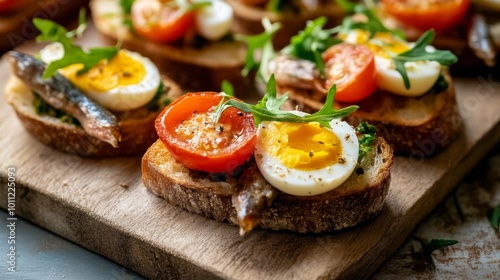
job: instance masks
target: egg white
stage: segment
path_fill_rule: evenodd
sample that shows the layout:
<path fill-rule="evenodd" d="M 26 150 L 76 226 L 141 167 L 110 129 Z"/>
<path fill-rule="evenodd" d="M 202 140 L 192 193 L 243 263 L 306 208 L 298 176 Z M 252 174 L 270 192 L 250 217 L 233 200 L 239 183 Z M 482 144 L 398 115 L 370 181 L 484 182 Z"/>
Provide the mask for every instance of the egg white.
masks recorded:
<path fill-rule="evenodd" d="M 379 56 L 375 56 L 375 60 L 377 75 L 376 73 L 378 87 L 394 94 L 403 96 L 414 97 L 422 95 L 432 88 L 438 79 L 442 67 L 437 61 L 426 61 L 406 62 L 405 66 L 410 83 L 410 87 L 406 90 L 401 74 L 396 70 L 392 60 Z"/>
<path fill-rule="evenodd" d="M 223 1 L 219 0 L 213 0 L 211 4 L 202 8 L 196 12 L 195 21 L 196 27 L 199 34 L 203 37 L 209 40 L 213 41 L 217 41 L 229 32 L 231 28 L 233 17 L 233 11 L 230 5 Z"/>
<path fill-rule="evenodd" d="M 352 173 L 357 164 L 359 149 L 359 144 L 354 130 L 348 123 L 338 120 L 332 120 L 330 123 L 332 130 L 338 137 L 342 146 L 342 154 L 339 156 L 344 159 L 345 163 L 336 163 L 330 166 L 310 171 L 293 169 L 284 166 L 280 160 L 267 152 L 266 147 L 261 145 L 258 140 L 255 149 L 255 159 L 258 167 L 264 178 L 273 186 L 285 193 L 298 196 L 309 196 L 316 195 L 327 192 L 341 185 Z M 258 138 L 262 127 L 266 126 L 270 122 L 262 122 L 259 126 L 257 133 Z"/>
<path fill-rule="evenodd" d="M 136 109 L 142 107 L 152 100 L 158 89 L 161 79 L 160 74 L 158 69 L 151 60 L 137 53 L 125 50 L 127 55 L 140 62 L 145 69 L 145 77 L 139 82 L 135 84 L 125 85 L 120 85 L 109 90 L 105 91 L 97 91 L 89 89 L 85 90 L 80 88 L 86 95 L 108 109 L 119 111 Z M 64 55 L 64 49 L 60 43 L 55 43 L 47 46 L 39 52 L 41 60 L 48 64 L 53 61 L 61 59 Z M 63 71 L 60 72 L 64 75 Z"/>

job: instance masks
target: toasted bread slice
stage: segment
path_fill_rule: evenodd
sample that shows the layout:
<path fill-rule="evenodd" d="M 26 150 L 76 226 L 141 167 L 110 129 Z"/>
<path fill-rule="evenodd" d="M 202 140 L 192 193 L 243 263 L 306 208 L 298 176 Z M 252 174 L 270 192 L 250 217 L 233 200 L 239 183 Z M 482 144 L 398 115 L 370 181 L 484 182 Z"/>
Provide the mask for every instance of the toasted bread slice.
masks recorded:
<path fill-rule="evenodd" d="M 347 122 L 354 126 L 358 125 L 360 121 L 366 121 L 375 126 L 380 136 L 384 137 L 393 149 L 395 154 L 407 156 L 414 158 L 423 158 L 432 156 L 450 144 L 458 135 L 462 125 L 462 121 L 458 111 L 453 83 L 450 76 L 446 74 L 446 78 L 449 84 L 448 88 L 444 92 L 436 93 L 428 93 L 418 97 L 403 97 L 379 90 L 369 97 L 357 103 L 359 109 L 346 118 Z M 323 93 L 292 88 L 278 85 L 278 93 L 289 92 L 290 107 L 298 107 L 299 111 L 314 112 L 320 109 L 324 104 L 326 97 Z M 337 108 L 345 107 L 352 104 L 335 103 Z"/>
<path fill-rule="evenodd" d="M 225 41 L 209 43 L 201 48 L 194 48 L 171 44 L 159 44 L 140 37 L 132 32 L 124 23 L 124 15 L 118 0 L 94 0 L 90 3 L 94 24 L 98 31 L 114 42 L 121 41 L 123 48 L 138 52 L 150 58 L 158 67 L 160 71 L 179 83 L 185 89 L 193 90 L 218 91 L 223 80 L 227 80 L 233 84 L 241 86 L 252 86 L 250 80 L 241 76 L 246 54 L 246 46 L 242 42 L 232 41 Z"/>
<path fill-rule="evenodd" d="M 159 113 L 159 111 L 152 111 L 144 107 L 133 110 L 118 112 L 114 112 L 119 122 L 119 127 L 122 138 L 118 148 L 113 148 L 110 144 L 93 137 L 89 135 L 79 126 L 62 122 L 59 118 L 48 116 L 42 116 L 36 113 L 34 105 L 34 96 L 30 88 L 15 76 L 12 76 L 5 85 L 5 97 L 7 101 L 14 109 L 21 122 L 24 126 L 26 130 L 42 143 L 64 152 L 76 154 L 87 157 L 107 157 L 130 156 L 142 155 L 151 144 L 158 138 L 154 126 L 154 121 Z M 175 99 L 180 96 L 182 92 L 177 84 L 169 79 L 163 78 L 165 89 L 168 89 L 164 98 Z"/>
<path fill-rule="evenodd" d="M 353 226 L 367 220 L 381 212 L 390 182 L 390 169 L 394 160 L 390 146 L 380 137 L 375 141 L 373 150 L 363 162 L 364 174 L 358 175 L 354 172 L 341 186 L 329 192 L 320 195 L 303 197 L 289 195 L 279 192 L 271 205 L 261 213 L 261 217 L 257 227 L 274 230 L 289 230 L 302 233 L 317 233 L 334 231 Z M 147 150 L 142 160 L 142 173 L 144 186 L 154 194 L 165 199 L 170 203 L 202 216 L 220 221 L 228 221 L 233 224 L 238 225 L 235 211 L 232 205 L 231 198 L 236 186 L 237 178 L 227 175 L 224 181 L 217 181 L 206 173 L 190 170 L 175 160 L 159 139 Z"/>
<path fill-rule="evenodd" d="M 246 5 L 239 0 L 226 0 L 227 3 L 232 6 L 234 15 L 233 29 L 236 33 L 243 34 L 258 34 L 263 32 L 264 30 L 261 22 L 263 18 L 267 18 L 272 22 L 281 22 L 282 28 L 276 34 L 273 41 L 274 48 L 280 49 L 290 43 L 290 38 L 295 35 L 301 30 L 303 30 L 308 20 L 313 20 L 319 17 L 323 16 L 327 17 L 327 26 L 332 27 L 341 23 L 345 12 L 335 1 L 323 1 L 316 10 L 308 11 L 291 11 L 277 12 L 267 11 L 264 7 L 258 6 L 252 6 Z"/>

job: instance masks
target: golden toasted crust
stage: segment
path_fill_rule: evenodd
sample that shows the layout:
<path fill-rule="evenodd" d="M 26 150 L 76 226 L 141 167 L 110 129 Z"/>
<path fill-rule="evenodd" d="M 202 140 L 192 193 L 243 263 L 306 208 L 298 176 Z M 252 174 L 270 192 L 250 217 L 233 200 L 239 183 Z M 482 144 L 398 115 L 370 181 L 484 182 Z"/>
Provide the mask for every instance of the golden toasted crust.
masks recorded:
<path fill-rule="evenodd" d="M 319 17 L 323 16 L 327 17 L 327 22 L 326 27 L 332 27 L 341 23 L 344 13 L 343 9 L 333 1 L 324 1 L 325 3 L 319 6 L 318 10 L 308 11 L 287 11 L 278 13 L 265 10 L 262 6 L 251 6 L 243 4 L 241 0 L 227 0 L 226 2 L 233 7 L 234 17 L 233 28 L 236 34 L 258 34 L 264 31 L 263 27 L 261 22 L 263 18 L 267 18 L 272 22 L 281 22 L 281 28 L 276 34 L 274 38 L 273 44 L 275 48 L 280 49 L 289 44 L 291 37 L 297 34 L 301 30 L 303 30 L 308 20 L 313 20 Z"/>
<path fill-rule="evenodd" d="M 302 233 L 311 232 L 315 233 L 328 232 L 353 226 L 366 220 L 376 215 L 381 211 L 390 182 L 390 171 L 393 161 L 392 149 L 382 138 L 377 138 L 373 151 L 363 167 L 366 172 L 362 175 L 352 174 L 350 178 L 337 188 L 329 192 L 320 195 L 304 197 L 288 195 L 280 192 L 274 200 L 271 206 L 262 212 L 260 221 L 257 227 L 274 230 L 289 230 Z M 237 225 L 236 213 L 232 205 L 231 199 L 236 183 L 236 178 L 227 175 L 223 181 L 214 180 L 208 174 L 190 170 L 173 158 L 162 142 L 158 140 L 147 150 L 142 160 L 142 177 L 145 187 L 154 194 L 165 199 L 170 203 L 197 214 L 220 221 L 228 221 L 233 224 Z"/>
<path fill-rule="evenodd" d="M 102 141 L 87 134 L 81 127 L 71 124 L 61 122 L 58 118 L 47 116 L 41 116 L 36 113 L 33 103 L 33 95 L 29 87 L 16 77 L 12 76 L 8 81 L 5 88 L 5 97 L 8 102 L 14 109 L 18 117 L 26 130 L 42 143 L 64 152 L 76 154 L 87 157 L 107 157 L 130 156 L 142 155 L 147 148 L 158 138 L 154 126 L 154 121 L 159 111 L 154 112 L 144 108 L 118 113 L 116 115 L 119 121 L 119 127 L 122 138 L 118 148 L 114 148 L 108 143 Z M 164 79 L 164 85 L 169 88 L 167 95 L 168 98 L 173 99 L 179 97 L 182 93 L 178 85 L 169 79 Z"/>
<path fill-rule="evenodd" d="M 453 83 L 450 76 L 446 75 L 449 85 L 446 91 L 438 93 L 428 93 L 419 97 L 402 97 L 382 91 L 378 91 L 366 99 L 356 103 L 360 108 L 345 119 L 352 125 L 356 126 L 362 121 L 367 121 L 377 127 L 378 133 L 391 145 L 395 154 L 407 156 L 414 158 L 423 158 L 432 156 L 446 147 L 459 135 L 462 125 L 462 121 L 458 111 Z M 326 96 L 321 93 L 296 89 L 277 85 L 279 93 L 289 92 L 290 107 L 296 107 L 300 110 L 308 112 L 315 112 L 323 106 Z M 351 104 L 336 103 L 336 107 L 345 107 Z"/>
<path fill-rule="evenodd" d="M 184 89 L 195 90 L 219 91 L 223 80 L 227 80 L 236 85 L 251 87 L 250 80 L 242 77 L 240 73 L 243 68 L 246 48 L 242 42 L 232 41 L 209 43 L 201 48 L 194 48 L 169 44 L 159 44 L 139 37 L 123 24 L 124 16 L 117 0 L 93 0 L 91 4 L 93 21 L 98 31 L 114 42 L 120 39 L 124 48 L 138 52 L 148 57 L 159 67 L 160 71 L 179 83 Z"/>

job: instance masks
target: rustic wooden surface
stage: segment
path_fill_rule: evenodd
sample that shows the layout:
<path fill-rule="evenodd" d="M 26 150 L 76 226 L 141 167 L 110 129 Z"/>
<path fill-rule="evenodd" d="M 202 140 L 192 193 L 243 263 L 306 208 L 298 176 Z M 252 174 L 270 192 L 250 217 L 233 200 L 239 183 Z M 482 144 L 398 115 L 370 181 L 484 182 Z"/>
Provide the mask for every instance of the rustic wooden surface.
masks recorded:
<path fill-rule="evenodd" d="M 456 85 L 461 114 L 465 122 L 462 134 L 451 146 L 437 157 L 425 160 L 397 158 L 393 167 L 392 182 L 383 212 L 376 219 L 355 228 L 331 234 L 317 235 L 303 235 L 286 232 L 255 231 L 243 238 L 239 237 L 237 228 L 200 217 L 174 207 L 147 192 L 141 183 L 139 158 L 129 158 L 94 160 L 60 153 L 40 144 L 24 131 L 13 112 L 2 99 L 0 103 L 0 175 L 1 179 L 0 206 L 6 208 L 6 171 L 9 166 L 16 167 L 16 183 L 17 214 L 74 242 L 99 253 L 150 278 L 218 278 L 246 279 L 361 278 L 368 277 L 401 246 L 416 226 L 479 161 L 500 139 L 500 87 L 486 76 L 456 81 Z M 3 61 L 0 65 L 0 85 L 4 85 L 8 68 Z M 91 30 L 86 36 L 88 44 L 95 44 L 99 39 Z M 22 50 L 33 51 L 34 47 L 27 45 Z"/>

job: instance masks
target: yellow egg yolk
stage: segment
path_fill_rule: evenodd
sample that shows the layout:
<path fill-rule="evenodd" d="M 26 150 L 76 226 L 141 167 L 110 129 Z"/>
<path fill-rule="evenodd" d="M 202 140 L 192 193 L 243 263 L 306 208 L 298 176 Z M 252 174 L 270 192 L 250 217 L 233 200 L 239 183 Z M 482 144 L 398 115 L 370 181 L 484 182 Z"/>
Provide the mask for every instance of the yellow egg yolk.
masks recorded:
<path fill-rule="evenodd" d="M 105 92 L 117 87 L 137 84 L 144 79 L 146 75 L 146 71 L 142 62 L 130 56 L 124 51 L 119 51 L 108 63 L 102 61 L 93 67 L 87 72 L 77 76 L 78 71 L 83 68 L 83 64 L 77 64 L 71 65 L 62 69 L 62 74 L 80 89 L 84 91 Z"/>
<path fill-rule="evenodd" d="M 342 152 L 342 148 L 341 143 L 337 136 L 330 130 L 325 128 L 317 123 L 308 123 L 304 124 L 280 122 L 271 122 L 261 127 L 258 140 L 261 146 L 265 148 L 268 153 L 279 160 L 285 167 L 296 169 L 309 171 L 323 168 L 338 163 Z"/>
<path fill-rule="evenodd" d="M 397 38 L 392 34 L 388 32 L 377 32 L 371 39 L 369 32 L 360 30 L 354 30 L 351 36 L 354 36 L 354 40 L 356 44 L 362 44 L 366 46 L 375 54 L 385 58 L 390 58 L 389 53 L 394 54 L 399 54 L 406 51 L 410 49 L 409 45 Z M 346 39 L 347 35 L 343 34 L 339 37 L 342 39 Z"/>

